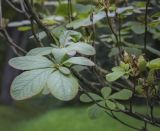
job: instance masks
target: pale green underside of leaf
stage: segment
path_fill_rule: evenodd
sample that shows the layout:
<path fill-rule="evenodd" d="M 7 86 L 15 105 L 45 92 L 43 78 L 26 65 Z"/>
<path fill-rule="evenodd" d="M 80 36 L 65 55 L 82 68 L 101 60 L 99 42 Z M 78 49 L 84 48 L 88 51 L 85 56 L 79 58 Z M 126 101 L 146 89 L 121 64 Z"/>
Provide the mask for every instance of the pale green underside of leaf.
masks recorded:
<path fill-rule="evenodd" d="M 40 56 L 47 55 L 51 54 L 53 48 L 51 47 L 38 47 L 40 48 L 35 48 L 31 50 L 27 53 L 27 55 L 34 56 Z"/>
<path fill-rule="evenodd" d="M 21 56 L 23 57 L 18 57 L 12 58 L 9 62 L 10 65 L 16 69 L 23 70 L 29 70 L 42 68 L 53 67 L 53 63 L 48 59 L 46 57 L 40 56 Z"/>
<path fill-rule="evenodd" d="M 92 55 L 94 55 L 96 52 L 94 48 L 90 45 L 82 42 L 77 42 L 79 43 L 73 43 L 67 46 L 68 47 L 60 48 L 54 48 L 52 49 L 52 53 L 57 61 L 58 62 L 60 62 L 62 59 L 66 54 L 72 56 L 76 55 L 76 52 L 84 55 L 89 55 L 87 56 Z"/>
<path fill-rule="evenodd" d="M 42 91 L 43 96 L 44 95 L 46 95 L 50 94 L 50 92 L 47 86 L 47 82 Z"/>
<path fill-rule="evenodd" d="M 80 42 L 72 44 L 67 47 L 67 50 L 71 51 L 75 51 L 81 54 L 86 55 L 94 55 L 96 52 L 94 48 L 90 45 L 83 42 Z"/>
<path fill-rule="evenodd" d="M 58 63 L 60 63 L 62 59 L 67 53 L 67 49 L 65 48 L 53 48 L 52 51 L 52 55 L 53 53 L 54 57 Z"/>
<path fill-rule="evenodd" d="M 63 31 L 63 34 L 62 32 L 59 38 L 60 42 L 61 45 L 65 45 L 69 43 L 72 39 L 72 37 L 77 37 L 75 38 L 80 39 L 82 37 L 81 33 L 71 30 L 66 30 L 68 31 Z"/>
<path fill-rule="evenodd" d="M 64 101 L 68 101 L 74 98 L 78 92 L 78 87 L 79 85 L 77 80 L 71 75 L 67 75 L 67 76 L 63 74 L 59 71 L 56 71 L 50 75 L 48 80 L 47 83 L 48 87 L 50 91 L 53 95 L 54 96 L 58 99 Z"/>
<path fill-rule="evenodd" d="M 65 75 L 69 75 L 71 73 L 69 69 L 65 67 L 61 67 L 63 66 L 59 67 L 59 71 Z"/>
<path fill-rule="evenodd" d="M 73 57 L 64 62 L 64 64 L 68 63 L 78 65 L 90 66 L 94 66 L 95 65 L 92 61 L 87 58 L 83 57 Z"/>
<path fill-rule="evenodd" d="M 45 86 L 47 80 L 49 75 L 54 71 L 54 68 L 47 68 L 45 69 L 40 69 L 29 71 L 27 71 L 21 74 L 15 78 L 11 86 L 11 95 L 13 98 L 13 99 L 17 100 L 21 100 L 26 99 L 38 94 L 39 93 L 40 93 Z"/>

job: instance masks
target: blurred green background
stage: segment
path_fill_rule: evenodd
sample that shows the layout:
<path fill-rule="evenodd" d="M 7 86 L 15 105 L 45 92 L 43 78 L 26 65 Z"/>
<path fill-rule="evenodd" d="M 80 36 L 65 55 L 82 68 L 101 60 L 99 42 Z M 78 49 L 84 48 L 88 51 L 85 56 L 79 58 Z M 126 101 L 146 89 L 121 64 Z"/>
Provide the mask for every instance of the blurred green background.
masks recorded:
<path fill-rule="evenodd" d="M 18 109 L 13 107 L 5 106 L 0 106 L 0 130 L 3 131 L 55 131 L 86 131 L 90 130 L 95 131 L 133 131 L 133 129 L 128 128 L 104 114 L 102 117 L 92 120 L 88 118 L 87 111 L 87 107 L 78 106 L 74 107 L 67 107 L 51 109 L 47 111 L 41 111 L 40 112 L 38 108 L 33 108 L 30 111 L 26 110 Z M 131 118 L 129 118 L 121 114 L 118 116 L 129 123 L 133 123 L 131 124 L 138 126 L 136 127 L 141 127 L 142 123 Z M 159 131 L 159 129 L 155 127 L 150 126 L 149 129 L 152 131 Z M 138 110 L 143 111 L 144 111 L 144 107 L 137 107 Z"/>

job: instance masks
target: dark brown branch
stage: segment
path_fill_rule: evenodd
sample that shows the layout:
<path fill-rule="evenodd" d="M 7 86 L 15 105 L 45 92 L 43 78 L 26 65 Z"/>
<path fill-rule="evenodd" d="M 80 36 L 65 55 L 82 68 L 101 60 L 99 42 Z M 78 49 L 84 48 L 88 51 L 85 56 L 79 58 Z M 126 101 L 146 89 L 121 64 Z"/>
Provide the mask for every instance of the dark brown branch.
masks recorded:
<path fill-rule="evenodd" d="M 17 54 L 18 51 L 15 50 L 17 49 L 18 50 L 25 54 L 28 52 L 26 51 L 22 48 L 17 45 L 12 39 L 6 30 L 7 29 L 0 29 L 0 30 L 5 38 L 7 39 L 8 43 L 10 43 L 12 50 L 14 47 L 14 52 Z M 15 52 L 15 51 L 16 51 L 17 52 Z M 19 53 L 19 55 L 20 55 L 20 54 Z"/>
<path fill-rule="evenodd" d="M 42 47 L 44 47 L 43 43 L 40 41 L 36 34 L 34 24 L 34 20 L 31 18 L 30 22 L 31 20 L 31 27 L 32 33 L 37 43 L 40 43 L 38 44 Z"/>
<path fill-rule="evenodd" d="M 10 7 L 12 8 L 19 13 L 24 14 L 24 12 L 25 11 L 21 10 L 14 5 L 10 0 L 6 0 L 7 4 L 8 2 L 8 5 L 12 6 Z"/>
<path fill-rule="evenodd" d="M 35 12 L 32 8 L 29 2 L 27 1 L 29 0 L 24 0 L 25 3 L 29 13 L 30 13 L 32 17 L 36 22 L 41 29 L 44 30 L 47 35 L 52 43 L 55 41 L 54 37 L 49 30 L 41 21 Z"/>
<path fill-rule="evenodd" d="M 144 41 L 144 50 L 146 53 L 147 45 L 147 40 L 148 26 L 148 8 L 150 4 L 150 0 L 146 0 L 146 4 L 145 15 L 145 28 Z"/>
<path fill-rule="evenodd" d="M 104 112 L 108 114 L 106 115 L 108 115 L 116 120 L 122 124 L 132 129 L 139 131 L 143 130 L 139 128 L 138 128 L 128 124 L 128 123 L 125 122 L 121 120 L 111 111 L 111 114 L 107 112 L 106 111 Z"/>

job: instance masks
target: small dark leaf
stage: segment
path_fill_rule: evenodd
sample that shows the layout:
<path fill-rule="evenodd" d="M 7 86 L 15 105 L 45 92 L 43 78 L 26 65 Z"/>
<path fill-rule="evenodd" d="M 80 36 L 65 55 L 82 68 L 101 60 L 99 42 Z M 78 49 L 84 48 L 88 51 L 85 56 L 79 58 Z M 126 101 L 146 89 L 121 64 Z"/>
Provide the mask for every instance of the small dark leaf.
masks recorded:
<path fill-rule="evenodd" d="M 131 91 L 127 89 L 123 89 L 120 91 L 115 93 L 110 96 L 109 95 L 109 99 L 113 99 L 122 100 L 128 100 L 131 96 L 132 98 L 132 91 Z"/>
<path fill-rule="evenodd" d="M 95 100 L 95 101 L 102 101 L 103 99 L 102 97 L 96 94 L 93 93 L 88 93 L 88 95 L 87 94 L 83 94 L 80 96 L 80 101 L 82 101 L 82 102 L 92 102 L 92 101 Z M 92 99 L 94 99 L 92 100 Z M 89 95 L 89 96 L 88 96 Z M 90 98 L 91 97 L 91 98 Z"/>
<path fill-rule="evenodd" d="M 112 91 L 113 90 L 109 87 L 105 87 L 101 89 L 102 96 L 106 99 L 111 93 Z"/>
<path fill-rule="evenodd" d="M 97 105 L 95 103 L 94 105 L 88 108 L 88 114 L 89 118 L 93 119 L 97 118 L 101 116 L 103 112 L 103 109 Z M 103 106 L 105 106 L 105 103 L 103 102 L 99 102 L 101 103 L 97 103 Z"/>

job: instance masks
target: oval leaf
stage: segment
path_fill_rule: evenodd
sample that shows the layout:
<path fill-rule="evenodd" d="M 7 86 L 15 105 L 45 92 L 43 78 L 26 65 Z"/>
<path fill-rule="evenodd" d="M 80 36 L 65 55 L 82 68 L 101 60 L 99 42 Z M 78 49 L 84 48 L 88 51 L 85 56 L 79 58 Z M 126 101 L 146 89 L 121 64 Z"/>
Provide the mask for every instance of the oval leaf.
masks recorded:
<path fill-rule="evenodd" d="M 103 100 L 103 98 L 98 95 L 92 93 L 88 93 L 88 95 L 87 94 L 83 94 L 80 96 L 80 100 L 81 102 L 86 102 L 87 103 L 87 102 L 93 102 L 94 99 L 95 101 L 100 101 L 100 100 Z M 88 96 L 88 95 L 90 95 Z M 91 96 L 89 97 L 89 96 Z M 90 97 L 91 97 L 91 98 Z"/>
<path fill-rule="evenodd" d="M 88 55 L 94 55 L 96 52 L 94 48 L 90 45 L 83 42 L 77 42 L 79 43 L 75 43 L 68 46 L 67 49 L 70 51 L 76 51 L 81 54 Z"/>
<path fill-rule="evenodd" d="M 65 30 L 67 31 L 63 31 L 60 36 L 59 39 L 61 45 L 66 45 L 71 42 L 73 38 L 77 39 L 78 40 L 82 37 L 81 33 L 80 33 L 76 31 L 70 30 Z"/>
<path fill-rule="evenodd" d="M 121 110 L 125 110 L 125 106 L 117 102 L 116 104 L 117 108 Z"/>
<path fill-rule="evenodd" d="M 106 99 L 111 93 L 112 91 L 113 90 L 109 87 L 105 87 L 101 89 L 102 96 Z"/>
<path fill-rule="evenodd" d="M 54 96 L 58 99 L 62 100 L 63 101 L 68 101 L 74 98 L 78 92 L 78 87 L 79 85 L 76 79 L 71 75 L 69 75 L 67 76 L 58 71 L 57 71 L 53 73 L 49 76 L 49 78 L 47 82 L 48 87 L 50 91 L 53 95 Z"/>
<path fill-rule="evenodd" d="M 67 52 L 66 48 L 53 48 L 52 51 L 52 55 L 53 53 L 54 57 L 58 63 L 60 63 L 64 57 L 67 53 Z"/>
<path fill-rule="evenodd" d="M 10 65 L 16 69 L 23 70 L 29 70 L 41 68 L 52 67 L 53 65 L 53 63 L 48 59 L 42 56 L 25 56 L 21 57 L 18 57 L 12 58 L 9 62 Z"/>
<path fill-rule="evenodd" d="M 26 54 L 32 56 L 38 56 L 36 55 L 40 56 L 47 55 L 51 54 L 53 48 L 51 47 L 38 47 L 40 48 L 35 48 L 31 50 Z"/>
<path fill-rule="evenodd" d="M 21 100 L 29 98 L 41 92 L 42 89 L 44 88 L 49 75 L 50 75 L 53 70 L 52 68 L 48 68 L 46 69 L 40 69 L 29 71 L 27 71 L 16 77 L 11 86 L 11 95 L 13 98 L 13 99 L 17 100 Z"/>
<path fill-rule="evenodd" d="M 71 73 L 69 69 L 65 67 L 59 67 L 60 72 L 66 75 L 69 75 Z"/>
<path fill-rule="evenodd" d="M 116 107 L 115 103 L 109 100 L 106 100 L 106 103 L 107 107 L 113 110 L 117 108 Z"/>
<path fill-rule="evenodd" d="M 73 57 L 64 62 L 65 65 L 67 63 L 79 65 L 90 66 L 94 66 L 95 64 L 90 60 L 84 57 Z"/>
<path fill-rule="evenodd" d="M 160 58 L 156 58 L 158 59 L 151 60 L 151 61 L 147 63 L 147 67 L 149 67 L 151 69 L 160 69 Z"/>
<path fill-rule="evenodd" d="M 131 96 L 132 98 L 132 91 L 131 91 L 127 89 L 123 89 L 120 91 L 115 93 L 108 98 L 113 99 L 124 100 L 128 100 Z"/>
<path fill-rule="evenodd" d="M 118 79 L 126 73 L 122 71 L 116 71 L 111 73 L 110 73 L 106 75 L 106 80 L 110 82 L 116 81 Z"/>
<path fill-rule="evenodd" d="M 102 109 L 104 108 L 99 107 L 99 106 L 95 104 L 93 105 L 92 106 L 88 108 L 88 114 L 89 118 L 94 119 L 101 116 L 102 115 L 104 110 Z M 101 102 L 97 103 L 105 107 L 105 103 L 103 102 Z"/>

